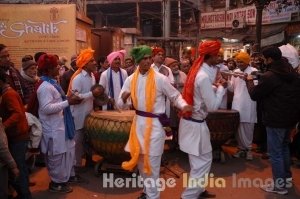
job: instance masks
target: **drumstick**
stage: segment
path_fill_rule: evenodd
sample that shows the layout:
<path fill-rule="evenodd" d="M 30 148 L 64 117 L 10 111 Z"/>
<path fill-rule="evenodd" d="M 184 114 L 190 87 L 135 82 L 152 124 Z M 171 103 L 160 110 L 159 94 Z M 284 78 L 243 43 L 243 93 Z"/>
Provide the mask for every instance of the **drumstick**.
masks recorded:
<path fill-rule="evenodd" d="M 220 73 L 226 75 L 231 76 L 244 77 L 245 75 L 245 73 L 234 72 L 230 71 L 220 71 Z"/>
<path fill-rule="evenodd" d="M 118 111 L 120 114 L 122 112 L 121 109 L 118 108 L 115 104 L 115 102 L 113 106 L 114 108 L 114 109 Z"/>

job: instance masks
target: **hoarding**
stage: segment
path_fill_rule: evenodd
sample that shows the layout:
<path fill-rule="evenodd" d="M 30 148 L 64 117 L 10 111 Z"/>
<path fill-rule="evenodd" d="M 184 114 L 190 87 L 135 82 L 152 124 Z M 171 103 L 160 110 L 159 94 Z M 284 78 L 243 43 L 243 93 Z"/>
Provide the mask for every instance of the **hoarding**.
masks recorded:
<path fill-rule="evenodd" d="M 11 60 L 15 63 L 16 68 L 20 68 L 21 64 L 21 58 L 25 55 L 33 55 L 37 52 L 41 51 L 53 54 L 57 54 L 59 56 L 65 56 L 69 58 L 76 53 L 76 9 L 75 4 L 2 4 L 0 7 L 0 43 L 4 44 L 8 46 Z"/>

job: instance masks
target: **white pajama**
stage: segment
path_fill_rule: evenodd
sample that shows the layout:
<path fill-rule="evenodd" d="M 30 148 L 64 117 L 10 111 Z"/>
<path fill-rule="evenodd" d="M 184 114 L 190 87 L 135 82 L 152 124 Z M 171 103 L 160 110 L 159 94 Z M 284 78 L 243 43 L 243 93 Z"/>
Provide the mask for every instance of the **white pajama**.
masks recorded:
<path fill-rule="evenodd" d="M 238 148 L 242 150 L 251 150 L 252 146 L 253 137 L 254 129 L 254 123 L 251 123 L 241 122 L 238 129 L 237 136 Z"/>
<path fill-rule="evenodd" d="M 211 167 L 212 159 L 212 152 L 208 152 L 208 153 L 197 156 L 189 154 L 189 161 L 191 169 L 190 172 L 189 178 L 196 179 L 194 180 L 203 179 L 205 176 L 206 173 L 208 176 Z M 181 198 L 184 199 L 194 199 L 198 198 L 201 193 L 205 190 L 205 187 L 197 186 L 193 186 L 192 183 L 189 187 L 188 185 L 185 190 L 182 194 Z"/>
<path fill-rule="evenodd" d="M 148 175 L 143 172 L 144 166 L 144 155 L 140 155 L 138 163 L 138 167 L 139 171 L 140 174 L 143 179 L 144 185 L 144 193 L 148 194 L 147 195 L 147 199 L 159 199 L 160 197 L 160 191 L 159 193 L 158 188 L 156 185 L 156 183 L 152 184 L 146 182 L 157 182 L 159 178 L 160 174 L 161 156 L 149 156 L 149 159 L 152 173 L 150 174 L 152 175 Z"/>

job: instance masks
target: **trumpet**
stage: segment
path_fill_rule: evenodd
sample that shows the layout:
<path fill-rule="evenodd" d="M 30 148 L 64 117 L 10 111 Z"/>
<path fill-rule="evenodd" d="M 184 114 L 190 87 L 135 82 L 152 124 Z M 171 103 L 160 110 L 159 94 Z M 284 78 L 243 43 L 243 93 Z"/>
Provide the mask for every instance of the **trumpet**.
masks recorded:
<path fill-rule="evenodd" d="M 221 75 L 224 76 L 231 77 L 231 76 L 243 78 L 248 74 L 240 72 L 235 72 L 228 70 L 224 70 L 226 71 L 220 71 Z"/>

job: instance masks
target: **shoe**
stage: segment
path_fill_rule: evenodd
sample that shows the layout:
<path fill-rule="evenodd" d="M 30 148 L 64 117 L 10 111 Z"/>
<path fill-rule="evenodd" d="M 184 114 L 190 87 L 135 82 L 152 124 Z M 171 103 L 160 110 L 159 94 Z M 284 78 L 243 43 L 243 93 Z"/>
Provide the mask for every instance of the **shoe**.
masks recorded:
<path fill-rule="evenodd" d="M 141 193 L 139 197 L 136 199 L 146 199 L 147 197 L 146 193 L 142 192 L 144 193 Z"/>
<path fill-rule="evenodd" d="M 73 176 L 71 176 L 68 181 L 68 183 L 85 183 L 86 182 L 81 176 L 77 175 Z"/>
<path fill-rule="evenodd" d="M 198 199 L 207 198 L 214 198 L 217 196 L 215 194 L 211 193 L 206 190 L 205 190 L 199 195 Z"/>
<path fill-rule="evenodd" d="M 259 187 L 266 192 L 271 193 L 275 193 L 280 195 L 284 195 L 288 194 L 288 190 L 284 188 L 277 188 L 272 185 L 266 185 Z"/>
<path fill-rule="evenodd" d="M 253 160 L 253 156 L 251 151 L 250 150 L 246 152 L 246 160 Z"/>
<path fill-rule="evenodd" d="M 65 183 L 60 183 L 50 182 L 49 187 L 49 189 L 47 189 L 51 192 L 62 193 L 69 193 L 73 191 L 72 187 L 68 185 Z"/>
<path fill-rule="evenodd" d="M 232 156 L 236 158 L 241 158 L 246 156 L 246 152 L 244 150 L 240 150 L 240 149 Z"/>

